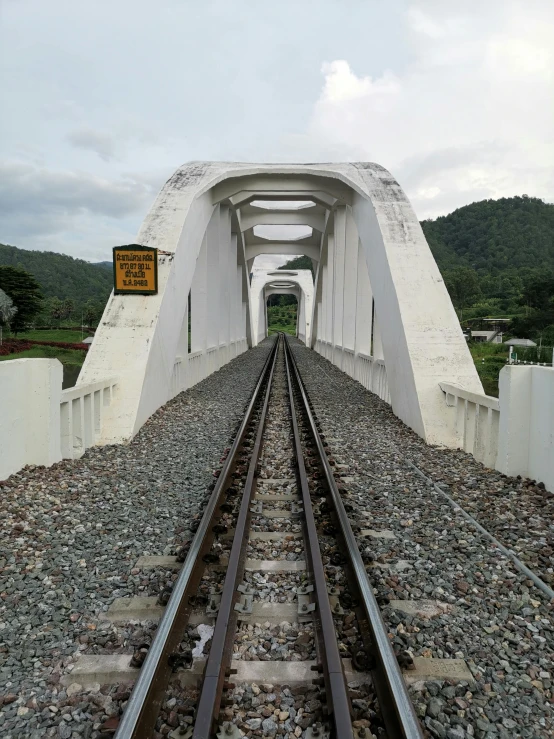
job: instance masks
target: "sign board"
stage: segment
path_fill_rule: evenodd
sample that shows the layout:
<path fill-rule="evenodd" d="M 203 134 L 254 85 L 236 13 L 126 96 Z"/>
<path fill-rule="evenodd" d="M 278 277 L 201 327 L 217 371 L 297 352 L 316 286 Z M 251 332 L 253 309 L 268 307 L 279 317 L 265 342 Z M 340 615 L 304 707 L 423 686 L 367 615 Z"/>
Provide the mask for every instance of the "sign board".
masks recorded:
<path fill-rule="evenodd" d="M 157 249 L 135 244 L 113 247 L 114 294 L 158 294 L 158 266 Z"/>

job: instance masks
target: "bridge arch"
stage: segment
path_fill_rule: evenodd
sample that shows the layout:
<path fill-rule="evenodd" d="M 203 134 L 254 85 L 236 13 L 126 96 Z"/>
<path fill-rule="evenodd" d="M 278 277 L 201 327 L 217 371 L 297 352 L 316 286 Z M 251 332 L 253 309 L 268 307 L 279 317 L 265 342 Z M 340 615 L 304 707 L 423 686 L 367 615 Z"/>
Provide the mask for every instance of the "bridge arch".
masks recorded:
<path fill-rule="evenodd" d="M 483 391 L 445 287 L 412 207 L 397 182 L 382 166 L 370 163 L 285 165 L 194 162 L 179 168 L 163 187 L 140 229 L 136 242 L 159 248 L 159 293 L 155 296 L 111 296 L 79 379 L 82 384 L 117 375 L 120 379 L 118 394 L 104 423 L 103 442 L 115 442 L 131 438 L 148 417 L 176 393 L 197 381 L 258 341 L 249 265 L 260 249 L 303 249 L 312 258 L 316 272 L 314 301 L 308 344 L 353 376 L 357 376 L 356 359 L 367 357 L 369 371 L 379 379 L 370 386 L 391 403 L 395 414 L 429 442 L 456 446 L 456 439 L 446 416 L 439 381 L 457 383 L 474 392 Z M 259 239 L 254 228 L 272 223 L 276 225 L 307 225 L 312 229 L 309 237 L 285 240 Z M 277 210 L 260 208 L 262 202 L 286 204 Z M 286 203 L 310 203 L 303 213 Z"/>
<path fill-rule="evenodd" d="M 314 285 L 311 270 L 276 270 L 254 269 L 251 284 L 251 298 L 253 313 L 253 334 L 258 342 L 267 337 L 268 333 L 267 306 L 267 298 L 273 294 L 291 294 L 296 296 L 298 301 L 297 316 L 297 335 L 299 339 L 309 346 L 311 342 L 311 325 L 313 314 Z"/>

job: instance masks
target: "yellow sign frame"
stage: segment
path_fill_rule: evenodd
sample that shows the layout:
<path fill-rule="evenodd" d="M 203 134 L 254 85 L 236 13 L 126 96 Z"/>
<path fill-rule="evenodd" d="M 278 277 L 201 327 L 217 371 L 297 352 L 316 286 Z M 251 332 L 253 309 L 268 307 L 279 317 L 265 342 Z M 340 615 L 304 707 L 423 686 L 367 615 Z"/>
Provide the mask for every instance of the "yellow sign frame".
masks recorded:
<path fill-rule="evenodd" d="M 113 247 L 113 262 L 114 294 L 133 294 L 152 295 L 158 293 L 158 252 L 156 248 L 134 244 L 129 245 Z"/>

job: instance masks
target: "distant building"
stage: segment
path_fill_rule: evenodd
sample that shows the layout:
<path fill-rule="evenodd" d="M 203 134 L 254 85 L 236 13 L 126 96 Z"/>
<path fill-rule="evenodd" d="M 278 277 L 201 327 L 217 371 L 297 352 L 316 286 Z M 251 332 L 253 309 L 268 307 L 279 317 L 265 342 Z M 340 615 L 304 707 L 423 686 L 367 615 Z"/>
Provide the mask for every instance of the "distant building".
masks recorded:
<path fill-rule="evenodd" d="M 486 342 L 502 344 L 503 332 L 512 319 L 502 318 L 479 318 L 471 322 L 475 326 L 471 331 L 471 338 L 475 341 Z"/>
<path fill-rule="evenodd" d="M 503 343 L 509 346 L 530 347 L 535 347 L 538 345 L 531 340 L 527 339 L 519 338 L 513 338 L 507 341 Z"/>

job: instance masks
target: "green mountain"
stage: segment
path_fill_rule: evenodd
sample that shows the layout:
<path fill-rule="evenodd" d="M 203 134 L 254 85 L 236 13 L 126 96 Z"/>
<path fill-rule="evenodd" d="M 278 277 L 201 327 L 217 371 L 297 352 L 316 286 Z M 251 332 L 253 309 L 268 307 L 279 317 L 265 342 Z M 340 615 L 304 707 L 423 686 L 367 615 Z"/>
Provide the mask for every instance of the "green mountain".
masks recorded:
<path fill-rule="evenodd" d="M 434 220 L 426 220 L 420 223 L 441 271 L 459 267 L 469 267 L 481 274 L 498 275 L 507 270 L 537 270 L 554 269 L 554 204 L 546 203 L 540 199 L 524 195 L 514 197 L 480 201 L 460 208 L 446 216 L 442 216 Z"/>
<path fill-rule="evenodd" d="M 33 251 L 21 249 L 11 246 L 0 244 L 0 265 L 7 265 L 24 269 L 33 275 L 41 286 L 41 292 L 46 299 L 56 297 L 63 301 L 68 299 L 73 300 L 76 305 L 81 305 L 89 300 L 105 304 L 113 286 L 113 278 L 111 270 L 111 262 L 109 270 L 104 267 L 105 262 L 97 265 L 65 255 L 52 252 Z"/>

